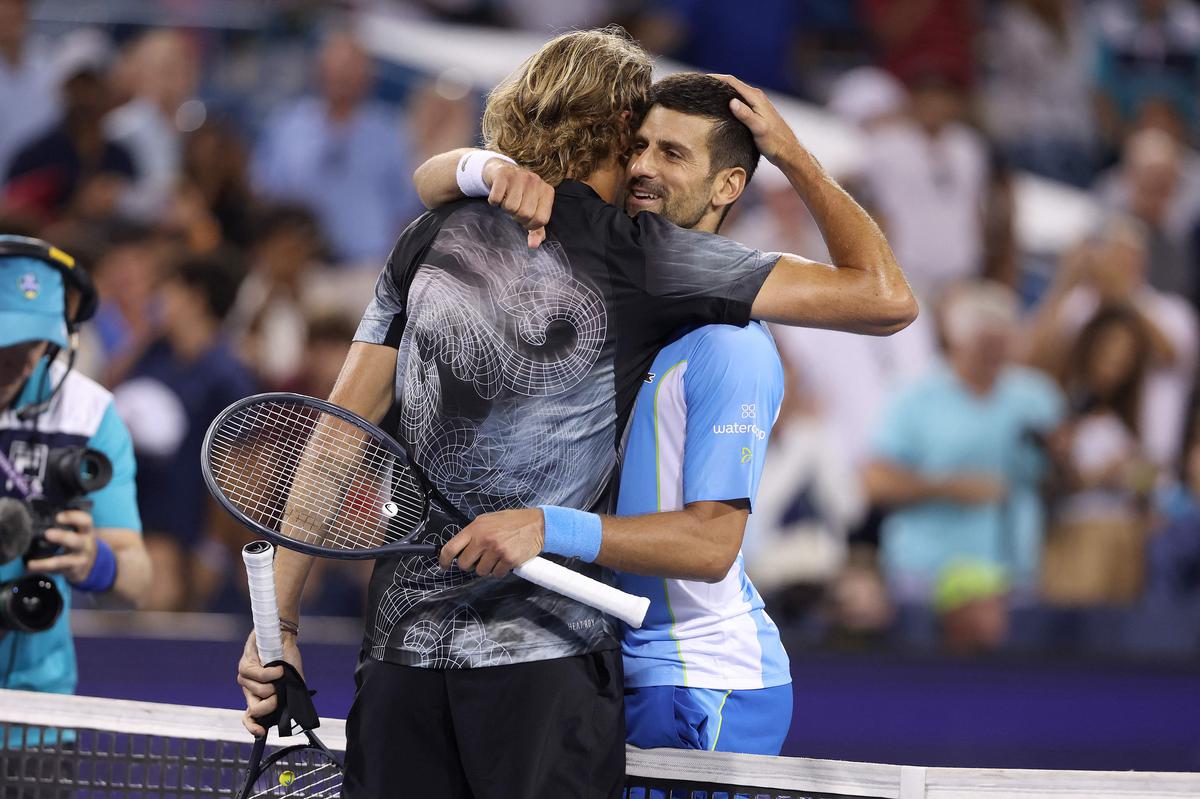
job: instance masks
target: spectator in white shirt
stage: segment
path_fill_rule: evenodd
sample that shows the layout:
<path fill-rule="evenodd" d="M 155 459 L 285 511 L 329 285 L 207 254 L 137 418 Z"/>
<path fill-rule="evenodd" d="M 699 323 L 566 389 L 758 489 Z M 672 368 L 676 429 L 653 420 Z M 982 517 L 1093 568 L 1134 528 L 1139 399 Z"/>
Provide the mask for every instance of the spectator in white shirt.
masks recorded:
<path fill-rule="evenodd" d="M 1030 360 L 1058 374 L 1070 356 L 1069 347 L 1084 327 L 1104 307 L 1127 304 L 1139 313 L 1151 343 L 1151 360 L 1145 375 L 1137 426 L 1143 451 L 1148 460 L 1160 468 L 1170 468 L 1181 454 L 1189 397 L 1196 374 L 1198 324 L 1196 314 L 1186 298 L 1154 288 L 1147 280 L 1149 261 L 1146 230 L 1138 221 L 1128 217 L 1108 218 L 1096 238 L 1065 262 L 1037 309 L 1027 348 Z"/>
<path fill-rule="evenodd" d="M 1062 443 L 1063 474 L 1053 508 L 1052 533 L 1047 536 L 1043 574 L 1043 598 L 1062 604 L 1098 604 L 1128 602 L 1136 598 L 1141 587 L 1145 555 L 1147 497 L 1154 484 L 1155 470 L 1142 460 L 1138 438 L 1139 407 L 1151 345 L 1144 323 L 1137 312 L 1117 304 L 1100 309 L 1080 332 L 1060 380 L 1071 408 Z"/>
<path fill-rule="evenodd" d="M 982 255 L 982 215 L 988 168 L 987 150 L 982 136 L 961 121 L 964 106 L 961 90 L 942 75 L 927 73 L 911 82 L 908 117 L 875 130 L 870 136 L 868 162 L 864 176 L 870 201 L 877 210 L 899 262 L 904 263 L 912 287 L 922 302 L 935 298 L 944 285 L 979 275 Z"/>
<path fill-rule="evenodd" d="M 181 108 L 194 94 L 198 78 L 198 66 L 190 42 L 178 31 L 158 30 L 146 34 L 129 47 L 117 69 L 117 80 L 122 89 L 132 93 L 132 99 L 112 112 L 107 119 L 108 134 L 132 154 L 139 177 L 122 199 L 122 211 L 131 218 L 147 223 L 157 222 L 171 206 L 170 202 L 181 172 L 183 127 L 189 127 L 186 115 L 180 115 Z"/>
<path fill-rule="evenodd" d="M 1192 235 L 1200 219 L 1200 197 L 1193 184 L 1196 176 L 1185 173 L 1190 164 L 1185 158 L 1185 151 L 1168 131 L 1155 127 L 1145 127 L 1131 134 L 1125 143 L 1121 163 L 1100 179 L 1097 190 L 1101 203 L 1110 210 L 1129 214 L 1138 219 L 1146 228 L 1149 255 L 1148 282 L 1157 289 L 1190 297 L 1197 286 L 1191 242 Z"/>
<path fill-rule="evenodd" d="M 983 95 L 988 130 L 995 136 L 1014 166 L 1079 186 L 1086 186 L 1093 176 L 1095 142 L 1089 67 L 1090 47 L 1078 0 L 1008 0 L 999 6 L 985 39 L 984 56 L 988 68 Z"/>

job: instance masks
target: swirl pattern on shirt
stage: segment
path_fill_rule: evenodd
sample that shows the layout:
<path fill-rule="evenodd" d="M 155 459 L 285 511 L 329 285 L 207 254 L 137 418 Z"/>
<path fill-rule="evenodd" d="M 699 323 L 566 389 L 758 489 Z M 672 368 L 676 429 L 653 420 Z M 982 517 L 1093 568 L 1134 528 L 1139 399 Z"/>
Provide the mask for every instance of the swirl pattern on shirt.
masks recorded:
<path fill-rule="evenodd" d="M 609 331 L 605 301 L 597 288 L 575 277 L 557 241 L 529 251 L 520 228 L 484 207 L 457 212 L 442 228 L 411 279 L 406 306 L 407 316 L 397 360 L 398 434 L 431 484 L 469 518 L 487 512 L 549 504 L 589 508 L 603 496 L 616 462 L 611 357 L 603 358 Z M 525 585 L 483 580 L 458 570 L 443 571 L 425 558 L 401 559 L 381 595 L 373 618 L 375 648 L 404 649 L 416 664 L 439 667 L 492 665 L 507 642 L 519 645 L 527 636 L 544 637 L 548 624 L 568 626 L 579 610 L 552 598 L 551 603 L 566 613 L 565 623 L 529 620 L 526 613 L 510 613 L 524 602 Z M 462 636 L 463 608 L 476 602 L 490 608 L 493 616 L 511 618 L 492 632 Z M 459 527 L 437 511 L 431 516 L 427 541 L 446 541 Z M 450 615 L 462 623 L 445 624 Z"/>

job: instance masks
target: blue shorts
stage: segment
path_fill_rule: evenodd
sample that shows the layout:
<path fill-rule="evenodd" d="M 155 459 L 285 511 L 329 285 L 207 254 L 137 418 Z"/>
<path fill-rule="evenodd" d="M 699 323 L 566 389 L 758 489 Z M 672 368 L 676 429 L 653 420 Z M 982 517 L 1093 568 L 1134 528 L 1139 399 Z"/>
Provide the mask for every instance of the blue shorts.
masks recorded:
<path fill-rule="evenodd" d="M 626 688 L 625 709 L 628 743 L 641 748 L 675 748 L 771 755 L 779 755 L 792 720 L 792 687 L 790 683 L 770 688 L 728 691 L 672 686 Z"/>

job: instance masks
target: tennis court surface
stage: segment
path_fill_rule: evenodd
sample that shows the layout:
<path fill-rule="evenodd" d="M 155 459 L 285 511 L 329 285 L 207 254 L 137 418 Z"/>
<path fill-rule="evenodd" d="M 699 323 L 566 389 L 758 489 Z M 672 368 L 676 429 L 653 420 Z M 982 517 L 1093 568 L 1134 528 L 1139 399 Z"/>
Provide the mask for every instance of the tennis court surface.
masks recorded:
<path fill-rule="evenodd" d="M 89 799 L 96 797 L 143 799 L 174 797 L 236 797 L 252 744 L 235 710 L 0 690 L 0 798 L 8 799 Z M 628 799 L 997 799 L 1039 797 L 1063 798 L 1200 797 L 1200 774 L 979 769 L 955 769 L 694 752 L 629 749 L 627 768 Z M 345 745 L 343 721 L 326 719 L 318 732 L 330 748 L 341 752 Z M 397 764 L 397 797 L 403 797 L 403 763 Z M 278 796 L 306 796 L 281 787 Z"/>

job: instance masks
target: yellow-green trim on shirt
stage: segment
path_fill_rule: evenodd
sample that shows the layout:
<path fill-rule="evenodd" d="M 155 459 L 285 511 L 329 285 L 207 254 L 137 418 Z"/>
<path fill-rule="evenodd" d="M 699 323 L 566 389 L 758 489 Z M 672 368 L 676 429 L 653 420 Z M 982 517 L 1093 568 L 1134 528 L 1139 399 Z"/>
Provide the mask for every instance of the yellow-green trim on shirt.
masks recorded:
<path fill-rule="evenodd" d="M 659 394 L 669 375 L 677 368 L 688 363 L 686 358 L 673 365 L 663 373 L 659 383 L 655 388 L 653 408 L 654 420 L 656 495 L 656 509 L 662 513 L 660 442 L 659 444 Z M 669 632 L 670 637 L 675 641 L 683 676 L 683 685 L 688 686 L 686 662 L 683 655 L 681 642 L 676 632 L 676 620 L 670 601 L 668 580 L 664 578 L 663 583 L 664 596 L 667 608 L 671 621 Z"/>
<path fill-rule="evenodd" d="M 718 719 L 718 726 L 711 746 L 709 747 L 710 751 L 715 751 L 717 746 L 723 725 L 723 709 L 727 700 L 731 694 L 732 690 L 725 691 L 720 705 L 717 711 Z"/>

